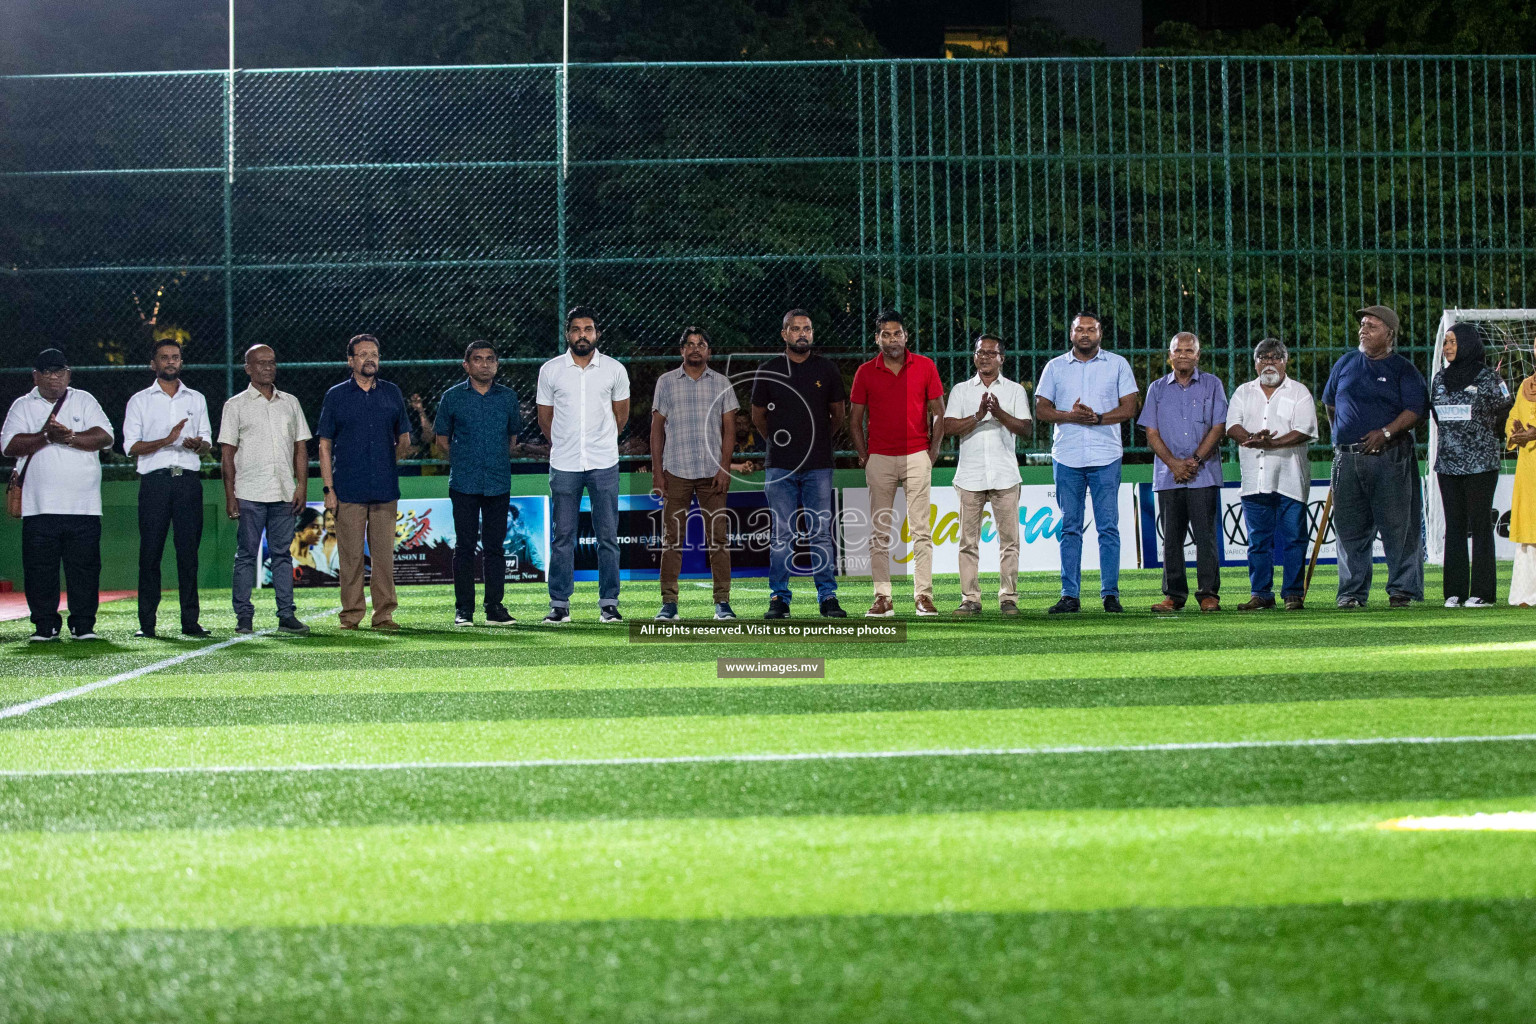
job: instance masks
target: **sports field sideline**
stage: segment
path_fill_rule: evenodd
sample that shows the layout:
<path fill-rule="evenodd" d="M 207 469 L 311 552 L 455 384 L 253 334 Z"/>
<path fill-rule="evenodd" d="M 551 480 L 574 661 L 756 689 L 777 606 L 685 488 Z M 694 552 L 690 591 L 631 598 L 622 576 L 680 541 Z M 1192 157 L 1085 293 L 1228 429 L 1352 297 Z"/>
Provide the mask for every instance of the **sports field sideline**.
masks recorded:
<path fill-rule="evenodd" d="M 1385 822 L 1436 816 L 1496 825 L 1536 806 L 1536 639 L 1521 609 L 1334 611 L 1332 574 L 1320 569 L 1309 611 L 1153 618 L 1157 573 L 1124 574 L 1125 615 L 1046 616 L 1055 574 L 1021 578 L 1021 619 L 909 620 L 906 644 L 629 644 L 626 630 L 595 623 L 595 584 L 578 587 L 571 627 L 542 629 L 543 588 L 509 588 L 516 630 L 454 629 L 449 588 L 402 590 L 399 636 L 335 630 L 335 592 L 299 592 L 313 637 L 257 636 L 0 722 L 0 1021 L 274 1020 L 861 1021 L 1007 1020 L 1528 1021 L 1536 1018 L 1536 831 L 1380 828 Z M 27 623 L 0 626 L 0 709 L 103 680 L 211 646 L 188 640 L 133 641 L 134 607 L 103 605 L 99 643 L 26 644 Z M 719 656 L 827 657 L 825 680 L 717 680 Z M 623 610 L 632 620 L 655 614 L 655 583 L 625 584 Z M 740 580 L 732 599 L 743 618 L 761 615 L 766 583 Z M 232 638 L 227 592 L 208 592 L 204 624 Z M 683 615 L 707 615 L 710 590 L 684 583 Z M 866 607 L 869 581 L 843 580 L 844 606 Z M 1244 572 L 1224 575 L 1229 606 L 1246 592 Z M 937 589 L 947 614 L 959 587 L 941 576 Z M 797 613 L 814 606 L 797 580 Z"/>

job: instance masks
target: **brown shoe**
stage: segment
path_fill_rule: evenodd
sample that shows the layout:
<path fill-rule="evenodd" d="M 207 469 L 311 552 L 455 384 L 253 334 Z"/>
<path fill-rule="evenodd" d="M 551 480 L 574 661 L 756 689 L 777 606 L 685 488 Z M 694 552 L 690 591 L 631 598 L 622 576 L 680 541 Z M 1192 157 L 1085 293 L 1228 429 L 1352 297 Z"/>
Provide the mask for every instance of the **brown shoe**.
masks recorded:
<path fill-rule="evenodd" d="M 1271 609 L 1275 608 L 1276 602 L 1272 597 L 1268 598 L 1264 598 L 1256 595 L 1252 595 L 1249 600 L 1237 606 L 1237 610 L 1242 611 L 1251 611 Z"/>
<path fill-rule="evenodd" d="M 1171 596 L 1156 604 L 1152 605 L 1150 609 L 1153 613 L 1162 614 L 1169 614 L 1179 611 L 1182 607 L 1182 603 L 1176 602 Z"/>
<path fill-rule="evenodd" d="M 1285 611 L 1298 611 L 1304 609 L 1304 599 L 1301 597 L 1293 596 L 1291 597 L 1286 597 L 1284 601 Z"/>
<path fill-rule="evenodd" d="M 399 632 L 401 628 L 394 620 L 383 620 L 372 625 L 372 629 L 376 631 L 391 632 Z"/>
<path fill-rule="evenodd" d="M 350 623 L 342 622 L 338 625 L 340 629 L 346 631 L 354 631 L 359 629 L 359 623 Z"/>
<path fill-rule="evenodd" d="M 1017 603 L 1013 601 L 1001 601 L 999 607 L 999 611 L 1001 615 L 1011 617 L 1017 617 L 1020 613 Z"/>
<path fill-rule="evenodd" d="M 865 617 L 875 618 L 894 617 L 894 605 L 888 596 L 877 596 L 869 610 L 865 613 Z"/>
<path fill-rule="evenodd" d="M 1218 598 L 1214 597 L 1200 598 L 1199 605 L 1201 613 L 1209 613 L 1218 612 L 1222 609 Z"/>
<path fill-rule="evenodd" d="M 965 601 L 951 613 L 956 617 L 968 617 L 980 615 L 983 609 L 979 603 L 970 601 Z"/>
<path fill-rule="evenodd" d="M 930 597 L 926 596 L 920 596 L 915 599 L 915 604 L 916 614 L 920 617 L 931 617 L 938 616 L 939 612 Z"/>

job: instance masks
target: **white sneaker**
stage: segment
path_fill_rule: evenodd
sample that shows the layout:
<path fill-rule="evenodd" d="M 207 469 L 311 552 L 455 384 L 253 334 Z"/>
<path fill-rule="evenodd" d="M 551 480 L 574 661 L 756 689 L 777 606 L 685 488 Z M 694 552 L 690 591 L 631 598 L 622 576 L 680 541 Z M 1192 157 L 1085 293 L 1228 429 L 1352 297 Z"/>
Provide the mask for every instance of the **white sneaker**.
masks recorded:
<path fill-rule="evenodd" d="M 1460 599 L 1454 596 L 1446 599 L 1444 607 L 1449 608 L 1456 608 L 1461 606 Z M 1469 599 L 1469 606 L 1471 601 L 1473 599 Z"/>
<path fill-rule="evenodd" d="M 1467 599 L 1463 606 L 1466 608 L 1486 608 L 1495 606 L 1493 602 L 1488 602 L 1476 596 L 1472 596 Z"/>

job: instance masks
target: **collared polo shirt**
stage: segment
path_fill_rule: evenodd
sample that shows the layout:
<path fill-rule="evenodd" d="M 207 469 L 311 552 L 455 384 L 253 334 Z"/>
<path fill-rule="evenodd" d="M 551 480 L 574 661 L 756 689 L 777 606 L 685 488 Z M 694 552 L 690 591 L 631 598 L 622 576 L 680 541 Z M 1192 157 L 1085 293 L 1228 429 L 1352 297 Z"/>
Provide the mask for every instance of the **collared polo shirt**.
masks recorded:
<path fill-rule="evenodd" d="M 990 412 L 959 440 L 959 458 L 953 481 L 953 486 L 971 491 L 1005 490 L 1021 483 L 1014 434 Z M 1015 418 L 1032 420 L 1026 388 L 1000 375 L 988 386 L 983 384 L 979 374 L 952 388 L 944 416 L 951 418 L 972 417 L 979 408 L 982 396 L 989 391 L 997 397 L 1004 411 Z"/>
<path fill-rule="evenodd" d="M 1048 361 L 1036 385 L 1036 397 L 1048 399 L 1057 410 L 1068 411 L 1079 401 L 1101 415 L 1113 411 L 1125 395 L 1136 394 L 1139 390 L 1129 364 L 1124 358 L 1101 347 L 1091 360 L 1080 360 L 1071 350 Z M 1052 457 L 1055 463 L 1078 469 L 1106 466 L 1124 457 L 1120 424 L 1098 425 L 1056 423 L 1053 430 Z"/>
<path fill-rule="evenodd" d="M 1257 380 L 1245 382 L 1234 391 L 1227 413 L 1227 427 L 1237 425 L 1252 434 L 1268 429 L 1275 438 L 1298 430 L 1314 441 L 1318 435 L 1318 420 L 1313 396 L 1304 384 L 1288 376 L 1268 397 Z M 1310 469 L 1307 446 L 1303 444 L 1285 449 L 1265 450 L 1239 447 L 1238 454 L 1241 470 L 1240 496 L 1278 493 L 1304 503 L 1309 499 Z"/>
<path fill-rule="evenodd" d="M 323 402 L 316 436 L 332 441 L 333 487 L 338 501 L 353 504 L 382 503 L 399 500 L 399 490 L 395 450 L 399 435 L 410 433 L 410 423 L 401 391 L 395 384 L 375 378 L 373 388 L 363 390 L 351 376 L 328 390 Z"/>
<path fill-rule="evenodd" d="M 297 488 L 294 466 L 295 445 L 312 437 L 306 418 L 296 397 L 275 388 L 269 400 L 253 384 L 225 403 L 221 416 L 219 443 L 235 447 L 235 494 L 238 499 L 255 502 L 276 502 L 291 501 Z"/>
<path fill-rule="evenodd" d="M 652 403 L 653 411 L 664 417 L 665 442 L 662 459 L 664 471 L 680 478 L 699 479 L 715 476 L 721 469 L 723 415 L 738 410 L 738 401 L 730 382 L 722 375 L 706 367 L 697 381 L 683 368 L 670 371 L 658 377 Z"/>
<path fill-rule="evenodd" d="M 18 465 L 25 466 L 30 462 L 23 488 L 22 517 L 44 514 L 82 515 L 102 515 L 100 452 L 86 451 L 61 444 L 48 444 Z M 42 432 L 54 403 L 42 397 L 35 387 L 12 403 L 0 434 L 0 452 L 19 434 Z M 114 430 L 97 400 L 86 392 L 70 386 L 57 420 L 77 433 L 101 426 L 111 438 Z"/>
<path fill-rule="evenodd" d="M 611 404 L 630 398 L 630 383 L 627 371 L 620 362 L 596 350 L 585 368 L 578 365 L 569 350 L 543 364 L 539 371 L 536 399 L 538 405 L 552 407 L 550 466 L 554 471 L 579 472 L 609 468 L 618 464 L 618 424 Z"/>
<path fill-rule="evenodd" d="M 751 404 L 764 409 L 768 427 L 766 467 L 792 472 L 830 470 L 834 465 L 832 438 L 832 406 L 846 402 L 847 396 L 842 377 L 834 362 L 820 355 L 813 353 L 797 363 L 783 353 L 762 363 L 754 375 Z"/>
<path fill-rule="evenodd" d="M 1369 432 L 1384 428 L 1403 412 L 1411 410 L 1423 419 L 1428 409 L 1428 390 L 1423 376 L 1408 359 L 1394 352 L 1373 361 L 1358 349 L 1347 353 L 1334 364 L 1323 393 L 1323 403 L 1334 408 L 1332 443 L 1336 446 L 1359 444 Z"/>
<path fill-rule="evenodd" d="M 1227 415 L 1227 403 L 1222 382 L 1213 374 L 1203 373 L 1196 369 L 1188 384 L 1180 384 L 1173 372 L 1151 383 L 1138 423 L 1144 428 L 1156 430 L 1171 454 L 1178 459 L 1192 458 L 1205 435 L 1215 426 L 1224 423 Z M 1211 458 L 1204 462 L 1193 478 L 1187 483 L 1177 482 L 1168 466 L 1160 459 L 1154 461 L 1154 491 L 1217 486 L 1221 484 L 1219 444 Z"/>
<path fill-rule="evenodd" d="M 851 403 L 867 406 L 868 453 L 886 456 L 904 456 L 928 450 L 931 441 L 927 402 L 943 397 L 942 383 L 936 365 L 931 359 L 908 350 L 897 374 L 886 368 L 883 354 L 877 353 L 873 359 L 860 365 L 855 373 L 850 394 Z"/>
<path fill-rule="evenodd" d="M 148 454 L 135 456 L 137 473 L 143 475 L 163 468 L 176 467 L 196 472 L 201 464 L 200 456 L 182 446 L 180 441 L 195 436 L 211 443 L 211 424 L 204 396 L 178 380 L 175 392 L 170 394 L 164 391 L 157 380 L 148 387 L 132 395 L 127 403 L 122 438 L 122 449 L 126 455 L 133 446 L 144 440 L 156 441 L 168 435 L 177 422 L 186 421 L 177 442 Z"/>
<path fill-rule="evenodd" d="M 489 496 L 510 493 L 510 445 L 521 429 L 521 416 L 517 394 L 510 388 L 494 382 L 484 395 L 467 379 L 445 391 L 439 403 L 434 426 L 435 433 L 449 442 L 450 466 L 449 489 L 462 493 Z"/>

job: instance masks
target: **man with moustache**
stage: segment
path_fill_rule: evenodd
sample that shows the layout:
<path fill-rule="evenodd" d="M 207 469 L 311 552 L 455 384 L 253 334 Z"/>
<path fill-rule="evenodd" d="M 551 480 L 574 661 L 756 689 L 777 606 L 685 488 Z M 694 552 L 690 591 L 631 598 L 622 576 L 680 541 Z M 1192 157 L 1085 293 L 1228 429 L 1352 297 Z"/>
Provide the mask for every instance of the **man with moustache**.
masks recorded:
<path fill-rule="evenodd" d="M 1240 612 L 1274 608 L 1273 577 L 1277 561 L 1282 567 L 1281 597 L 1288 612 L 1303 609 L 1305 592 L 1304 570 L 1308 527 L 1307 505 L 1310 485 L 1309 445 L 1318 435 L 1316 406 L 1307 387 L 1287 375 L 1288 352 L 1283 342 L 1267 337 L 1254 347 L 1257 378 L 1238 386 L 1229 402 L 1227 436 L 1240 444 L 1241 498 L 1248 544 L 1250 599 L 1237 607 Z"/>
<path fill-rule="evenodd" d="M 489 341 L 477 340 L 468 344 L 462 364 L 468 379 L 446 390 L 438 404 L 435 423 L 429 424 L 423 415 L 423 445 L 446 453 L 450 463 L 449 493 L 452 505 L 456 539 L 454 548 L 455 626 L 473 626 L 475 555 L 478 544 L 483 569 L 485 622 L 492 626 L 510 626 L 517 622 L 504 606 L 506 563 L 504 550 L 510 502 L 511 455 L 522 423 L 517 394 L 496 381 L 500 357 Z"/>
<path fill-rule="evenodd" d="M 168 532 L 173 529 L 179 594 L 181 634 L 200 639 L 212 635 L 199 624 L 198 553 L 203 527 L 203 505 L 200 475 L 201 455 L 211 449 L 211 427 L 205 397 L 181 382 L 182 353 L 179 341 L 164 338 L 152 344 L 150 365 L 156 381 L 128 399 L 123 430 L 123 452 L 135 459 L 140 485 L 138 501 L 139 550 L 137 638 L 153 638 L 156 634 L 156 616 L 161 597 L 161 564 Z"/>
<path fill-rule="evenodd" d="M 397 385 L 378 379 L 381 347 L 374 336 L 362 333 L 349 340 L 346 352 L 351 376 L 326 392 L 317 429 L 320 466 L 326 510 L 335 510 L 342 608 L 339 617 L 342 630 L 357 630 L 366 610 L 363 589 L 365 534 L 370 568 L 370 589 L 373 608 L 371 626 L 376 631 L 397 632 L 400 628 L 392 616 L 397 606 L 393 562 L 399 493 L 397 463 L 410 448 L 411 430 L 404 398 Z"/>
<path fill-rule="evenodd" d="M 1387 592 L 1391 609 L 1406 608 L 1423 597 L 1423 563 L 1421 555 L 1422 503 L 1413 428 L 1428 411 L 1428 389 L 1424 378 L 1410 360 L 1394 352 L 1400 322 L 1394 310 L 1377 304 L 1359 310 L 1358 349 L 1344 354 L 1333 367 L 1322 397 L 1332 426 L 1333 447 L 1332 484 L 1339 576 L 1336 605 L 1343 610 L 1364 608 L 1372 581 L 1374 541 L 1380 535 L 1388 564 Z"/>
<path fill-rule="evenodd" d="M 1139 390 L 1127 360 L 1102 348 L 1102 325 L 1097 313 L 1083 311 L 1071 321 L 1069 351 L 1049 361 L 1036 384 L 1036 419 L 1054 425 L 1052 452 L 1057 501 L 1064 515 L 1060 534 L 1062 597 L 1047 614 L 1079 613 L 1081 557 L 1086 500 L 1091 493 L 1099 550 L 1102 601 L 1105 612 L 1124 612 L 1118 597 L 1120 546 L 1118 523 L 1123 441 L 1119 425 L 1135 416 Z"/>
<path fill-rule="evenodd" d="M 540 429 L 550 444 L 551 552 L 548 574 L 550 609 L 541 624 L 555 626 L 570 622 L 569 602 L 574 590 L 574 564 L 582 494 L 585 489 L 590 499 L 599 562 L 599 620 L 603 623 L 622 623 L 619 607 L 620 577 L 618 537 L 619 429 L 629 418 L 630 380 L 624 365 L 598 351 L 602 333 L 593 310 L 578 305 L 567 312 L 565 322 L 566 352 L 545 362 L 539 370 L 536 400 Z"/>
<path fill-rule="evenodd" d="M 113 443 L 112 427 L 98 401 L 88 393 L 71 387 L 71 372 L 64 352 L 52 347 L 39 353 L 34 362 L 33 389 L 13 402 L 0 432 L 0 453 L 20 461 L 17 475 L 21 477 L 22 561 L 25 594 L 34 630 L 30 642 L 58 642 L 63 621 L 58 611 L 61 564 L 67 587 L 70 631 L 73 640 L 97 640 L 94 628 L 99 602 L 101 515 L 101 451 Z"/>
<path fill-rule="evenodd" d="M 789 619 L 791 610 L 790 565 L 797 533 L 807 540 L 820 618 L 846 618 L 838 601 L 832 526 L 833 435 L 842 426 L 846 412 L 846 393 L 840 372 L 830 360 L 812 351 L 815 343 L 813 321 L 807 310 L 796 308 L 785 313 L 780 323 L 785 352 L 762 363 L 755 374 L 751 399 L 751 424 L 766 446 L 764 493 L 770 507 L 770 603 L 764 619 Z"/>
<path fill-rule="evenodd" d="M 708 367 L 711 341 L 703 327 L 687 326 L 680 339 L 682 366 L 658 377 L 652 402 L 651 453 L 653 460 L 653 491 L 663 498 L 663 551 L 660 569 L 661 608 L 656 620 L 678 619 L 678 584 L 689 505 L 696 495 L 704 522 L 711 571 L 716 620 L 730 620 L 736 617 L 729 603 L 731 572 L 726 501 L 731 478 L 729 469 L 735 440 L 737 397 L 728 379 Z"/>
<path fill-rule="evenodd" d="M 876 317 L 876 342 L 880 353 L 857 369 L 850 393 L 850 432 L 868 483 L 870 506 L 870 553 L 875 599 L 865 617 L 893 617 L 889 553 L 891 537 L 899 522 L 893 508 L 897 486 L 903 488 L 912 538 L 915 613 L 922 618 L 939 614 L 932 600 L 932 541 L 930 525 L 930 484 L 932 467 L 944 437 L 943 386 L 934 361 L 910 351 L 903 316 L 895 311 L 884 311 Z"/>
<path fill-rule="evenodd" d="M 234 563 L 232 597 L 238 635 L 254 633 L 254 606 L 251 598 L 259 565 L 262 535 L 266 534 L 280 633 L 306 636 L 311 629 L 296 617 L 292 551 L 298 516 L 307 509 L 308 451 L 309 427 L 297 397 L 275 388 L 278 365 L 276 352 L 268 345 L 255 344 L 246 351 L 244 367 L 250 381 L 249 388 L 227 401 L 222 411 L 219 438 L 227 517 L 237 521 L 237 546 Z"/>

